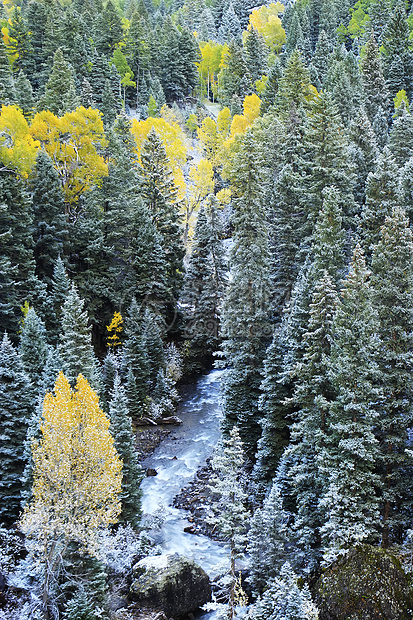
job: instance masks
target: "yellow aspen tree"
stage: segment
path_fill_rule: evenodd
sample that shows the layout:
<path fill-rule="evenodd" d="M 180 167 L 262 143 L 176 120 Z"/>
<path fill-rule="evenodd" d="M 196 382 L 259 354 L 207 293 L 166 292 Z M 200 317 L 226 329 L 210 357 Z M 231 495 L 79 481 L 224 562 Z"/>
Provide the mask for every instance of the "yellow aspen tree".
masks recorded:
<path fill-rule="evenodd" d="M 115 348 L 121 345 L 120 335 L 123 330 L 123 319 L 121 313 L 115 311 L 112 319 L 110 324 L 106 328 L 108 333 L 107 342 L 108 347 Z"/>
<path fill-rule="evenodd" d="M 97 395 L 83 376 L 79 374 L 74 391 L 64 374 L 60 373 L 56 381 L 54 392 L 46 394 L 40 426 L 41 438 L 32 442 L 33 476 L 32 499 L 26 506 L 20 521 L 20 528 L 26 536 L 27 546 L 34 562 L 40 563 L 43 569 L 42 598 L 43 613 L 46 619 L 51 618 L 51 587 L 59 571 L 70 543 L 76 543 L 90 554 L 98 557 L 97 535 L 99 528 L 115 523 L 121 511 L 120 495 L 122 480 L 122 462 L 114 446 L 114 440 L 109 432 L 110 420 L 100 407 Z"/>

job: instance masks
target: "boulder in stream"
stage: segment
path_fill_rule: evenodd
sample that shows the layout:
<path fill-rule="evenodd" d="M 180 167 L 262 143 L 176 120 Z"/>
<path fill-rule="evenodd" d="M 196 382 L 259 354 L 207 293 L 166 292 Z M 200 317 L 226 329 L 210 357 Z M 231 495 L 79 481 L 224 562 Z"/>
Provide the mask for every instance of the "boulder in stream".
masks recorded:
<path fill-rule="evenodd" d="M 191 560 L 177 554 L 169 555 L 151 556 L 140 560 L 133 568 L 134 579 L 130 591 L 130 598 L 143 606 L 155 609 L 162 609 L 168 616 L 172 616 L 177 620 L 188 615 L 210 600 L 211 596 L 211 586 L 209 578 L 205 571 Z"/>

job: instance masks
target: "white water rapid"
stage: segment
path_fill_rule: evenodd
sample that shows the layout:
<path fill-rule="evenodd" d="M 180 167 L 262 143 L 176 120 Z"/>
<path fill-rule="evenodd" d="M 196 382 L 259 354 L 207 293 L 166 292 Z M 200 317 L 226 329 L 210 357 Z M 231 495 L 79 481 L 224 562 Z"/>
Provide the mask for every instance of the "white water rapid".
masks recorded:
<path fill-rule="evenodd" d="M 223 371 L 213 370 L 207 375 L 200 378 L 195 385 L 190 388 L 178 413 L 183 422 L 180 426 L 175 428 L 153 453 L 142 465 L 146 468 L 154 468 L 157 472 L 157 476 L 144 478 L 141 487 L 143 492 L 142 507 L 145 515 L 152 515 L 161 509 L 164 514 L 164 524 L 156 535 L 156 541 L 161 547 L 163 553 L 178 553 L 195 561 L 213 578 L 219 571 L 221 565 L 229 566 L 229 552 L 227 547 L 205 536 L 185 533 L 184 528 L 190 525 L 187 512 L 170 506 L 175 495 L 193 479 L 199 466 L 204 464 L 206 459 L 212 452 L 220 437 L 220 428 L 221 410 L 219 402 L 220 383 Z M 203 620 L 215 618 L 213 612 L 200 616 Z"/>

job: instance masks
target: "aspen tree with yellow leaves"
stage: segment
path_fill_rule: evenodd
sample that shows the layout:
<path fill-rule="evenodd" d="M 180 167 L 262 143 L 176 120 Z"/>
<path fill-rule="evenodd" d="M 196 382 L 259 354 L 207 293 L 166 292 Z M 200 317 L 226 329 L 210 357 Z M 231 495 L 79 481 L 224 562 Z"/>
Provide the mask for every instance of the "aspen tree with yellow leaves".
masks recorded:
<path fill-rule="evenodd" d="M 26 538 L 26 544 L 35 566 L 39 566 L 42 571 L 41 597 L 43 614 L 46 619 L 52 618 L 52 589 L 70 544 L 74 543 L 94 557 L 98 557 L 97 540 L 98 529 L 115 523 L 121 511 L 120 498 L 122 479 L 122 462 L 115 448 L 114 440 L 109 431 L 110 420 L 99 406 L 98 397 L 85 378 L 80 374 L 77 379 L 76 388 L 72 389 L 66 377 L 61 372 L 56 381 L 54 392 L 45 395 L 42 418 L 40 424 L 41 438 L 32 442 L 33 470 L 32 500 L 25 508 L 19 525 Z"/>

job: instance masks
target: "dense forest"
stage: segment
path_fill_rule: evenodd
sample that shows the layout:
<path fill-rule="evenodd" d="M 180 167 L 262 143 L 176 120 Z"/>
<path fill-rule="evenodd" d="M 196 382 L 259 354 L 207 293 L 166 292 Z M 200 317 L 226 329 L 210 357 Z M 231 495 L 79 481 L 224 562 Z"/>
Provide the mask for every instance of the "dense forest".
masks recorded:
<path fill-rule="evenodd" d="M 224 368 L 222 439 L 212 459 L 211 522 L 232 550 L 228 597 L 220 617 L 233 618 L 240 603 L 249 620 L 408 619 L 413 599 L 409 586 L 389 613 L 325 606 L 315 585 L 326 571 L 363 549 L 394 561 L 409 583 L 412 575 L 413 457 L 413 234 L 410 222 L 413 212 L 413 8 L 409 0 L 304 0 L 282 3 L 238 0 L 4 0 L 0 8 L 0 326 L 0 456 L 0 620 L 83 620 L 139 618 L 130 610 L 119 616 L 106 605 L 111 581 L 127 580 L 133 557 L 155 554 L 141 521 L 141 467 L 134 443 L 137 425 L 160 423 L 176 415 L 180 385 L 215 367 Z M 234 562 L 246 552 L 249 565 L 241 583 Z M 26 599 L 9 592 L 13 579 L 31 592 Z"/>

